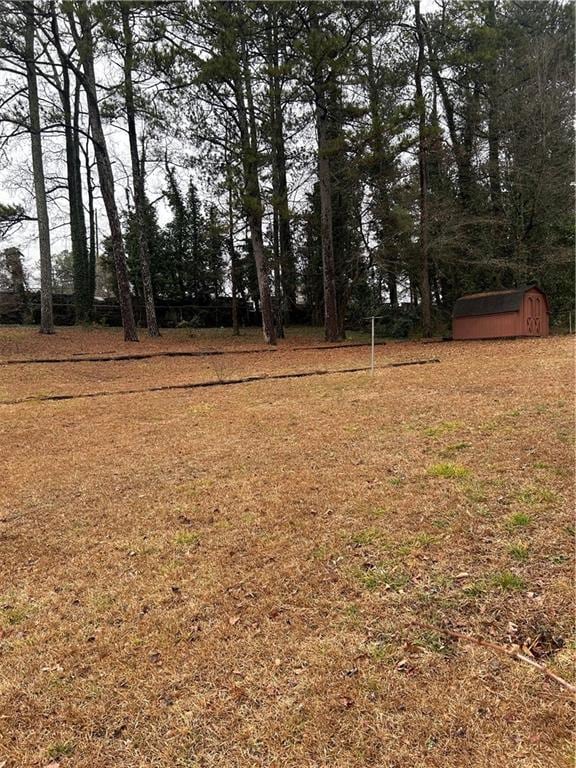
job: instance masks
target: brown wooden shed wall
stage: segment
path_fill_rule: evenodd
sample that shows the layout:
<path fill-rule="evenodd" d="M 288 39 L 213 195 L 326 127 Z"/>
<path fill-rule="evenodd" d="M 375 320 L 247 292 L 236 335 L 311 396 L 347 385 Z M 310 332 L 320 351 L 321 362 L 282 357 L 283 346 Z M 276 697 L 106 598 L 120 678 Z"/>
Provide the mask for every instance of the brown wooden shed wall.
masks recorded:
<path fill-rule="evenodd" d="M 506 313 L 478 316 L 473 316 L 454 318 L 453 325 L 453 338 L 462 340 L 473 339 L 480 339 L 504 337 L 511 337 L 519 335 L 521 325 L 520 312 L 513 312 L 511 313 Z"/>
<path fill-rule="evenodd" d="M 453 319 L 453 339 L 458 340 L 498 338 L 526 336 L 549 336 L 549 315 L 547 302 L 543 293 L 535 288 L 527 290 L 518 311 L 493 314 L 460 316 Z"/>

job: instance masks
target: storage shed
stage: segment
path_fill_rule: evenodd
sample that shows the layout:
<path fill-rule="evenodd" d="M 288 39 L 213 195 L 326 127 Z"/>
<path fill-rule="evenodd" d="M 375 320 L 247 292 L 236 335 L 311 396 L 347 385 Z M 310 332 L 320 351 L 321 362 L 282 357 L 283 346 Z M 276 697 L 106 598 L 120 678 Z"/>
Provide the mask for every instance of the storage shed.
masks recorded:
<path fill-rule="evenodd" d="M 549 336 L 549 306 L 545 295 L 537 286 L 525 286 L 515 289 L 465 295 L 456 301 L 453 312 L 453 339 L 457 340 L 531 336 Z"/>

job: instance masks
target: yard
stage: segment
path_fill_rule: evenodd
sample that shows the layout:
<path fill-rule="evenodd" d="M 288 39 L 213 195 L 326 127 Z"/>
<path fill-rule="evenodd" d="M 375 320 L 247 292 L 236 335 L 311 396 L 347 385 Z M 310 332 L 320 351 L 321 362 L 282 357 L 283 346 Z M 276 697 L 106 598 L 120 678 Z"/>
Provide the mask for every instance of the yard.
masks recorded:
<path fill-rule="evenodd" d="M 568 691 L 537 669 L 491 649 L 436 631 L 445 629 L 517 648 L 573 683 L 573 353 L 569 337 L 464 343 L 392 342 L 377 349 L 378 369 L 296 378 L 271 378 L 285 373 L 360 368 L 369 364 L 368 346 L 328 349 L 311 333 L 289 336 L 274 352 L 265 349 L 256 330 L 234 341 L 227 331 L 167 331 L 162 338 L 126 346 L 117 330 L 61 329 L 54 337 L 42 337 L 30 328 L 0 328 L 0 553 L 0 767 L 81 768 L 243 768 L 362 768 L 535 768 L 572 765 L 573 702 Z M 440 363 L 384 368 L 387 363 L 437 359 Z M 226 385 L 227 380 L 263 375 L 269 379 Z M 147 354 L 140 359 L 82 359 Z M 219 350 L 222 355 L 176 355 Z M 65 357 L 69 362 L 24 362 Z M 53 401 L 61 395 L 92 395 Z"/>

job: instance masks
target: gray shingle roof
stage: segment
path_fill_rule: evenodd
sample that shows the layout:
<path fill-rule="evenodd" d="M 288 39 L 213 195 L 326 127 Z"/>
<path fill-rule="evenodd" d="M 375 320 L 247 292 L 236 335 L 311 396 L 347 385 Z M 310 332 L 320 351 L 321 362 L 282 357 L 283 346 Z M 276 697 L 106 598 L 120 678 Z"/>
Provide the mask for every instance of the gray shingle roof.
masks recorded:
<path fill-rule="evenodd" d="M 533 285 L 529 285 L 514 289 L 481 293 L 471 294 L 466 295 L 458 299 L 455 303 L 453 311 L 453 317 L 477 316 L 493 314 L 507 313 L 519 311 L 522 305 L 523 297 L 526 292 L 535 288 L 541 293 L 540 289 Z"/>

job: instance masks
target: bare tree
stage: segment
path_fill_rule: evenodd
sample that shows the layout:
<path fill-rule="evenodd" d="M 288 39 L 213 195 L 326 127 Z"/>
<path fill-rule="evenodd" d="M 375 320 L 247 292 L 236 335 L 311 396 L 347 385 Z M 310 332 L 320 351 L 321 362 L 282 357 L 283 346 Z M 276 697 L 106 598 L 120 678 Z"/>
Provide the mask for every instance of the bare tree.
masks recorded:
<path fill-rule="evenodd" d="M 25 32 L 24 30 L 26 75 L 28 91 L 29 122 L 36 203 L 40 257 L 41 287 L 41 315 L 40 332 L 46 334 L 54 333 L 52 290 L 52 274 L 50 232 L 44 171 L 40 116 L 35 56 L 35 8 L 33 0 L 26 0 L 21 4 L 25 19 Z"/>
<path fill-rule="evenodd" d="M 70 55 L 64 50 L 61 40 L 55 3 L 51 0 L 50 9 L 52 40 L 58 54 L 61 70 L 61 79 L 56 70 L 53 80 L 61 101 L 64 123 L 65 144 L 71 239 L 74 268 L 74 291 L 76 314 L 76 321 L 86 322 L 91 317 L 94 294 L 91 288 L 90 267 L 83 201 L 80 156 L 80 128 L 79 124 L 80 102 L 80 87 L 76 77 L 73 107 L 70 71 Z"/>
<path fill-rule="evenodd" d="M 244 178 L 244 205 L 248 222 L 258 281 L 263 332 L 265 341 L 270 344 L 276 344 L 276 332 L 268 272 L 264 250 L 262 228 L 263 208 L 258 169 L 258 148 L 257 131 L 248 50 L 243 28 L 241 28 L 237 45 L 238 64 L 233 71 L 233 84 L 241 146 L 242 163 Z"/>
<path fill-rule="evenodd" d="M 118 289 L 118 296 L 124 332 L 125 341 L 139 341 L 134 318 L 121 224 L 114 192 L 114 178 L 99 107 L 94 62 L 94 44 L 91 13 L 89 4 L 84 2 L 75 2 L 67 12 L 71 31 L 81 56 L 82 70 L 74 68 L 86 93 L 90 123 L 101 191 L 108 218 Z M 80 30 L 76 24 L 78 19 Z"/>
<path fill-rule="evenodd" d="M 313 75 L 312 85 L 318 148 L 318 174 L 320 197 L 320 215 L 323 279 L 325 335 L 326 341 L 333 342 L 341 340 L 336 285 L 336 274 L 334 254 L 331 175 L 330 162 L 330 145 L 328 136 L 329 120 L 326 92 L 333 76 L 331 69 L 324 61 L 324 53 L 321 49 L 320 58 L 312 63 Z M 314 35 L 320 35 L 320 21 L 317 9 L 311 9 L 310 27 Z"/>
<path fill-rule="evenodd" d="M 123 57 L 124 85 L 124 92 L 132 171 L 134 199 L 137 225 L 137 231 L 138 251 L 141 273 L 148 334 L 152 337 L 160 336 L 156 314 L 150 265 L 149 250 L 146 232 L 145 209 L 146 201 L 143 169 L 139 154 L 135 115 L 134 87 L 132 73 L 134 65 L 134 44 L 130 8 L 129 4 L 121 1 L 119 5 L 121 14 L 124 46 Z"/>
<path fill-rule="evenodd" d="M 420 1 L 416 0 L 414 4 L 416 31 L 418 46 L 418 55 L 415 72 L 415 85 L 416 109 L 418 116 L 418 160 L 420 195 L 419 250 L 420 254 L 419 277 L 421 303 L 420 306 L 423 334 L 426 338 L 431 336 L 431 298 L 428 251 L 428 169 L 427 165 L 428 147 L 428 138 L 426 134 L 426 108 L 422 85 L 422 77 L 425 60 L 425 42 L 420 13 Z"/>

